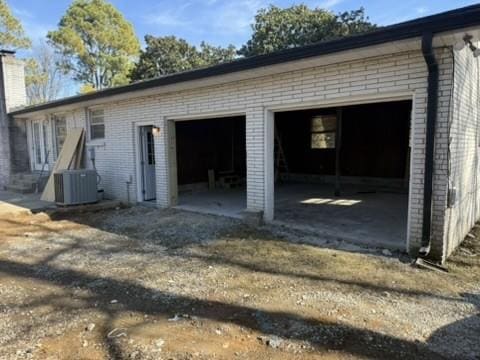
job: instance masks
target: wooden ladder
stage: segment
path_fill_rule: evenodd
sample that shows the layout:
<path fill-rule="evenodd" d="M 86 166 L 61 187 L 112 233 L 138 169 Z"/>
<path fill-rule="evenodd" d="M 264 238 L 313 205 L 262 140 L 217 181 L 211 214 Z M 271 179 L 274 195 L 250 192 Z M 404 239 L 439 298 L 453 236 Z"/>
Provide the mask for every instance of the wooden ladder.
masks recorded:
<path fill-rule="evenodd" d="M 289 172 L 288 165 L 285 155 L 280 136 L 276 126 L 275 125 L 274 132 L 274 143 L 275 165 L 275 182 L 277 182 L 280 174 L 280 172 L 288 173 Z"/>

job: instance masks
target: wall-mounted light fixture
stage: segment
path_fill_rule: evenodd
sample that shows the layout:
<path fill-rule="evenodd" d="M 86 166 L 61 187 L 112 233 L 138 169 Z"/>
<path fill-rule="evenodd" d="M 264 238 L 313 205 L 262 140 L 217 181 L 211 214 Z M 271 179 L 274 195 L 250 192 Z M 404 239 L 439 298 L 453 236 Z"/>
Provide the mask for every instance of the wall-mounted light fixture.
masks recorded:
<path fill-rule="evenodd" d="M 160 128 L 155 126 L 153 126 L 152 129 L 152 133 L 155 137 L 156 136 L 160 135 Z"/>

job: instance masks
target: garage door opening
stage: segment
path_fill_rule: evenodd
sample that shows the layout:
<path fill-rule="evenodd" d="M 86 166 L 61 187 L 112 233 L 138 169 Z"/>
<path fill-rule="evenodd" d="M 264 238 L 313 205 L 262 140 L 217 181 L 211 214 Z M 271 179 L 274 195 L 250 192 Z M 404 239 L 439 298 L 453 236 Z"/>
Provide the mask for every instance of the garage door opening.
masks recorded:
<path fill-rule="evenodd" d="M 244 116 L 184 121 L 175 122 L 178 189 L 178 207 L 183 209 L 227 216 L 240 217 L 246 206 L 246 125 Z"/>
<path fill-rule="evenodd" d="M 409 136 L 412 101 L 398 101 L 371 104 L 275 113 L 275 140 L 274 159 L 275 181 L 275 220 L 314 230 L 341 239 L 394 249 L 405 250 L 407 233 L 408 201 L 410 151 Z"/>

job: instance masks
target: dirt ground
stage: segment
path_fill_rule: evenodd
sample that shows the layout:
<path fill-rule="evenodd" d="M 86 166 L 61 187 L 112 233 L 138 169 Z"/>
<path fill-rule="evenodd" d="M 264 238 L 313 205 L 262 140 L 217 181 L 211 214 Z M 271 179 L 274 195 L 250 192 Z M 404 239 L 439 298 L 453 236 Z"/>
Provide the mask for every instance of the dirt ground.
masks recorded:
<path fill-rule="evenodd" d="M 306 234 L 273 227 L 251 228 L 235 220 L 171 210 L 160 210 L 137 207 L 71 216 L 63 220 L 52 220 L 44 214 L 0 218 L 0 359 L 368 359 L 480 359 L 480 241 L 470 236 L 448 263 L 449 274 L 422 270 L 412 267 L 406 255 L 382 253 L 381 249 L 366 249 L 339 242 L 315 241 Z M 475 230 L 480 238 L 480 228 Z"/>

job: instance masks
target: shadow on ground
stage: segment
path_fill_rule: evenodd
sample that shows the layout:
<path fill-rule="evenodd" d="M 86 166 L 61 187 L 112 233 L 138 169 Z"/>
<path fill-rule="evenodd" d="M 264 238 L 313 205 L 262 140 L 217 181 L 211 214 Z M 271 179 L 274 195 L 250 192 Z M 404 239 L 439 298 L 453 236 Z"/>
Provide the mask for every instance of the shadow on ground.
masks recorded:
<path fill-rule="evenodd" d="M 68 291 L 80 288 L 88 294 L 82 298 L 81 308 L 101 311 L 107 319 L 102 327 L 104 343 L 112 359 L 123 359 L 127 357 L 119 343 L 109 336 L 115 320 L 121 314 L 129 311 L 147 315 L 157 316 L 165 320 L 176 314 L 188 313 L 199 318 L 233 324 L 268 335 L 295 340 L 306 341 L 319 351 L 333 350 L 360 357 L 375 359 L 442 359 L 442 351 L 432 351 L 435 347 L 441 349 L 458 340 L 459 329 L 471 329 L 471 335 L 462 339 L 472 356 L 480 354 L 478 335 L 480 330 L 478 316 L 459 321 L 436 331 L 425 344 L 406 340 L 374 331 L 286 311 L 272 311 L 240 304 L 215 301 L 150 288 L 132 280 L 123 280 L 107 276 L 95 276 L 90 273 L 76 270 L 66 264 L 60 267 L 54 262 L 69 252 L 85 251 L 107 259 L 111 254 L 128 252 L 143 255 L 152 255 L 151 251 L 139 245 L 138 241 L 150 239 L 157 245 L 165 246 L 171 255 L 183 260 L 193 259 L 209 264 L 217 264 L 235 267 L 252 272 L 283 276 L 317 282 L 319 286 L 329 283 L 351 286 L 358 291 L 368 290 L 379 293 L 389 292 L 407 296 L 435 298 L 447 301 L 471 303 L 480 308 L 479 295 L 465 294 L 461 297 L 449 296 L 424 290 L 389 286 L 374 278 L 369 282 L 361 280 L 349 272 L 338 270 L 349 264 L 340 263 L 338 268 L 330 268 L 328 264 L 334 254 L 327 252 L 319 257 L 309 258 L 308 248 L 298 246 L 298 252 L 290 252 L 293 248 L 280 241 L 274 241 L 267 232 L 256 233 L 256 239 L 247 240 L 253 235 L 252 230 L 228 221 L 220 226 L 212 226 L 218 221 L 215 217 L 202 224 L 189 223 L 188 218 L 183 225 L 193 227 L 182 235 L 178 235 L 177 223 L 168 217 L 177 215 L 168 213 L 161 219 L 148 219 L 156 212 L 148 213 L 138 225 L 126 222 L 119 225 L 109 221 L 108 214 L 102 214 L 99 218 L 75 219 L 78 223 L 85 223 L 108 233 L 113 232 L 120 236 L 107 240 L 100 246 L 90 245 L 86 240 L 68 233 L 78 228 L 78 224 L 67 223 L 60 227 L 39 223 L 26 225 L 30 230 L 40 232 L 39 238 L 46 242 L 60 247 L 37 261 L 25 262 L 0 257 L 0 274 L 27 279 L 60 287 Z M 47 305 L 53 306 L 58 311 L 70 312 L 74 307 L 63 294 L 40 298 L 21 304 L 4 304 L 26 309 Z M 68 246 L 63 242 L 56 243 L 51 233 L 68 239 Z M 22 222 L 11 219 L 3 221 L 13 225 L 22 226 Z M 20 239 L 23 235 L 7 231 L 3 233 Z M 249 251 L 256 253 L 266 251 L 255 257 L 249 255 Z M 216 245 L 219 240 L 226 242 L 221 247 Z M 111 299 L 118 299 L 118 303 L 111 304 Z M 192 250 L 191 244 L 201 245 Z M 276 258 L 274 251 L 282 253 Z M 360 262 L 369 260 L 366 255 Z M 160 230 L 155 227 L 164 224 Z M 134 241 L 129 238 L 134 233 Z M 239 236 L 247 239 L 239 241 Z"/>
<path fill-rule="evenodd" d="M 440 355 L 431 351 L 425 346 L 367 330 L 358 329 L 334 323 L 325 323 L 313 318 L 305 318 L 296 314 L 284 312 L 269 312 L 243 306 L 209 301 L 155 291 L 133 283 L 106 278 L 100 278 L 67 269 L 58 269 L 42 264 L 30 265 L 4 260 L 0 262 L 0 272 L 11 275 L 50 282 L 63 287 L 73 286 L 87 289 L 91 295 L 88 299 L 83 299 L 87 307 L 103 311 L 111 320 L 121 311 L 133 311 L 145 314 L 169 316 L 173 313 L 182 313 L 186 309 L 196 308 L 194 315 L 198 317 L 232 323 L 245 327 L 290 339 L 306 340 L 316 347 L 323 349 L 339 350 L 343 352 L 374 359 L 403 359 L 409 357 L 420 359 L 442 359 Z M 104 337 L 112 358 L 123 359 L 122 351 L 105 333 Z M 55 299 L 49 298 L 27 304 L 30 308 L 44 303 L 51 304 Z M 293 333 L 289 330 L 296 328 L 299 322 L 305 330 L 301 333 Z M 112 298 L 121 299 L 119 305 L 110 303 Z M 57 310 L 65 310 L 66 305 L 56 305 L 62 307 Z"/>

